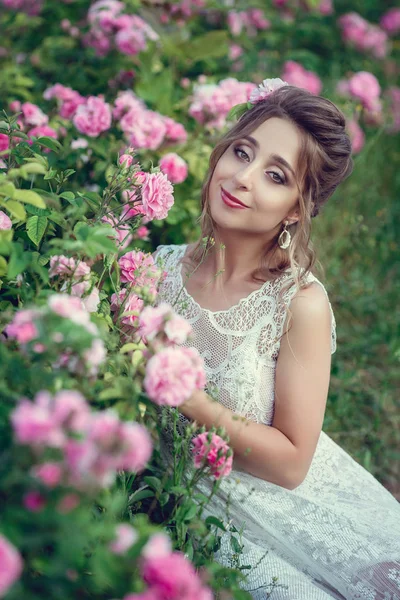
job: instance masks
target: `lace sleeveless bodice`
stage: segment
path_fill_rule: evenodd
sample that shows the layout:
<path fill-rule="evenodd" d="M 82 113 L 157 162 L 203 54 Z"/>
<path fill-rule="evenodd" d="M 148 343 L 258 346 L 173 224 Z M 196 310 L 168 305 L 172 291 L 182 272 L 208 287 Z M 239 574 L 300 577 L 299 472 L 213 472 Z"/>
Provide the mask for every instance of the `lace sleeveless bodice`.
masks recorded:
<path fill-rule="evenodd" d="M 253 476 L 234 467 L 229 477 L 224 478 L 206 511 L 244 531 L 241 538 L 243 544 L 242 565 L 252 565 L 246 586 L 255 600 L 266 600 L 271 580 L 275 575 L 282 586 L 271 593 L 271 600 L 400 600 L 400 506 L 387 490 L 322 431 L 307 477 L 296 489 L 289 490 Z M 158 301 L 166 301 L 191 323 L 195 337 L 186 344 L 196 347 L 204 360 L 207 380 L 207 392 L 232 411 L 258 423 L 272 424 L 274 410 L 275 372 L 282 334 L 290 303 L 297 290 L 290 271 L 285 271 L 279 279 L 267 283 L 227 310 L 211 311 L 199 306 L 184 287 L 181 272 L 181 262 L 187 246 L 161 246 L 157 251 L 157 258 L 162 262 L 167 275 L 161 287 Z M 228 532 L 222 537 L 220 549 L 216 557 L 222 564 L 229 566 L 233 557 Z M 167 419 L 161 438 L 165 460 L 170 461 L 172 429 Z M 199 483 L 199 491 L 209 495 L 212 483 L 206 478 Z M 335 322 L 332 312 L 332 353 L 336 349 Z M 181 413 L 178 429 L 181 433 L 188 421 Z M 313 275 L 309 274 L 305 282 L 321 284 Z"/>
<path fill-rule="evenodd" d="M 188 345 L 195 345 L 205 362 L 208 393 L 225 406 L 241 416 L 259 423 L 271 424 L 273 418 L 274 404 L 275 371 L 281 338 L 289 304 L 297 290 L 295 284 L 286 289 L 293 280 L 290 270 L 286 271 L 278 280 L 269 281 L 227 310 L 213 311 L 203 308 L 191 297 L 184 286 L 181 271 L 181 262 L 187 246 L 162 246 L 157 251 L 157 256 L 163 263 L 167 275 L 160 290 L 159 299 L 174 305 L 175 310 L 190 322 L 194 331 L 194 342 L 188 342 Z M 336 348 L 335 321 L 332 312 L 332 353 Z M 320 282 L 310 273 L 306 279 L 307 283 Z"/>

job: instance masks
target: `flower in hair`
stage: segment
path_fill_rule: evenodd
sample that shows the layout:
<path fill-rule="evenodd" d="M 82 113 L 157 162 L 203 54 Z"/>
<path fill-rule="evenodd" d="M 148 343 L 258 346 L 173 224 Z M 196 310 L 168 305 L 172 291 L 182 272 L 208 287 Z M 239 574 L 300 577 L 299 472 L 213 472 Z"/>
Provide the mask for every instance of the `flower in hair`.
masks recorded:
<path fill-rule="evenodd" d="M 273 78 L 271 79 L 266 79 L 256 88 L 252 91 L 249 100 L 250 104 L 256 104 L 261 101 L 262 101 L 272 94 L 276 90 L 289 84 L 279 78 Z"/>

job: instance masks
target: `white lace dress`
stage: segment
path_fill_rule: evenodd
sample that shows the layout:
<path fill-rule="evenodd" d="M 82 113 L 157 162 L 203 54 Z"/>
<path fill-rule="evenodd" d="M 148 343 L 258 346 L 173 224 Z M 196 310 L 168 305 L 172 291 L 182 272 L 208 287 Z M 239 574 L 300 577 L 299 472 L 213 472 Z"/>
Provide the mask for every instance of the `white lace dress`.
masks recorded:
<path fill-rule="evenodd" d="M 272 590 L 271 600 L 319 600 L 333 598 L 376 600 L 400 600 L 400 505 L 382 485 L 322 431 L 312 463 L 304 482 L 292 491 L 235 469 L 223 480 L 217 496 L 213 498 L 210 513 L 234 524 L 237 529 L 244 528 L 242 565 L 252 565 L 245 588 L 257 599 L 267 599 L 272 577 L 276 577 L 282 586 Z M 291 277 L 290 271 L 285 272 L 276 282 L 268 282 L 228 310 L 213 312 L 199 306 L 184 288 L 181 273 L 181 260 L 187 248 L 183 246 L 160 246 L 156 256 L 163 261 L 167 276 L 160 291 L 160 299 L 168 302 L 191 323 L 196 336 L 190 344 L 196 347 L 205 361 L 208 389 L 219 390 L 218 399 L 224 406 L 253 421 L 270 425 L 273 420 L 275 367 L 279 351 L 279 343 L 289 303 L 296 290 L 294 286 L 279 297 L 279 292 Z M 225 565 L 231 565 L 232 551 L 228 538 L 224 539 L 217 559 Z M 336 347 L 335 322 L 332 312 L 332 353 Z M 312 274 L 308 281 L 318 281 Z"/>

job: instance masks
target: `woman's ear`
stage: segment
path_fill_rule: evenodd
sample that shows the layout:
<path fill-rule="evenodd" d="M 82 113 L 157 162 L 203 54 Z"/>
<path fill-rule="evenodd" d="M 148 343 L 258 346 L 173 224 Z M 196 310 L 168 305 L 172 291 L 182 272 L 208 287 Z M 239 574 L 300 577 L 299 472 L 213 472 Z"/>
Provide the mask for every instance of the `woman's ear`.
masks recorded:
<path fill-rule="evenodd" d="M 288 214 L 286 218 L 286 222 L 287 222 L 289 226 L 294 224 L 299 221 L 300 217 L 299 210 L 300 209 L 296 208 L 289 213 Z"/>

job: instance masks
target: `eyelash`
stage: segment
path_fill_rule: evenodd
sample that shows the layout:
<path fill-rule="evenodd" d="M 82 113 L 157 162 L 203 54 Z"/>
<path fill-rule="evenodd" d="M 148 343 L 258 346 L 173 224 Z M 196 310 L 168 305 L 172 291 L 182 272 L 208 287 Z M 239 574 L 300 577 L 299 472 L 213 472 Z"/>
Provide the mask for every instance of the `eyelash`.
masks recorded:
<path fill-rule="evenodd" d="M 270 171 L 270 172 L 279 177 L 279 182 L 272 178 L 272 179 L 275 183 L 279 185 L 283 185 L 286 183 L 286 179 L 281 176 L 277 171 Z M 237 146 L 235 147 L 234 148 L 234 152 L 237 157 L 240 158 L 239 152 L 245 154 L 248 158 L 248 155 L 243 149 L 238 146 Z"/>

